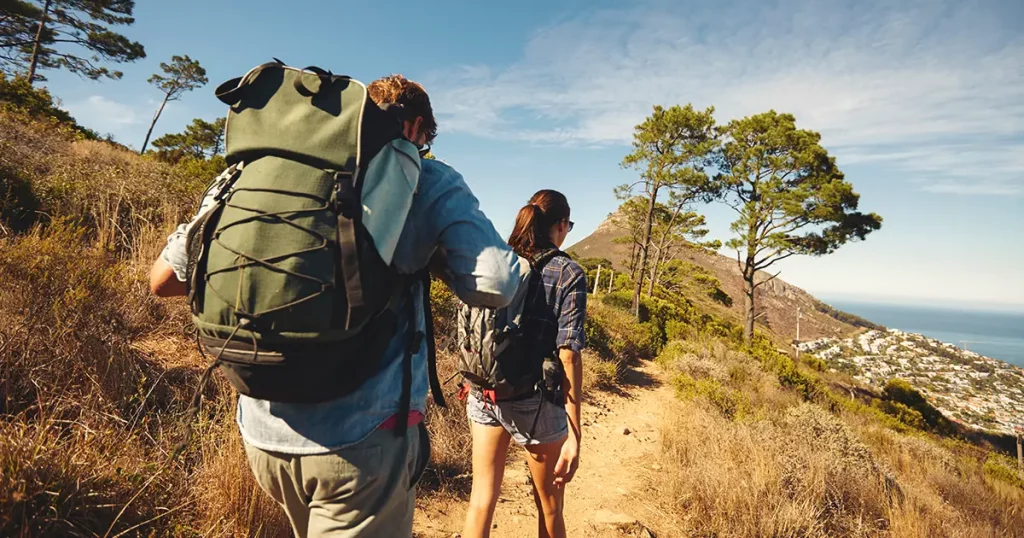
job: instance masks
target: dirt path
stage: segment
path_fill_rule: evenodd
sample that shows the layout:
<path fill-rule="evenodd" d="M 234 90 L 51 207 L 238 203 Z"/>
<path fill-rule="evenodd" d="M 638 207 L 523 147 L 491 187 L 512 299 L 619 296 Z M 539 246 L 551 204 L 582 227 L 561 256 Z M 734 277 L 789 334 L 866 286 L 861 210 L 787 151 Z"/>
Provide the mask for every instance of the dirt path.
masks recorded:
<path fill-rule="evenodd" d="M 673 396 L 672 390 L 655 364 L 648 362 L 628 372 L 625 383 L 617 394 L 602 393 L 594 395 L 583 407 L 584 434 L 580 468 L 566 492 L 566 522 L 569 537 L 651 536 L 636 525 L 615 525 L 601 521 L 611 516 L 626 517 L 626 521 L 635 519 L 659 536 L 668 536 L 653 523 L 662 519 L 654 508 L 644 501 L 650 494 L 648 485 L 656 473 L 659 442 L 657 429 Z M 528 470 L 523 451 L 518 448 L 509 460 L 494 521 L 493 538 L 521 538 L 536 535 L 536 513 Z M 416 508 L 416 537 L 425 538 L 452 537 L 461 530 L 466 502 L 425 501 Z"/>

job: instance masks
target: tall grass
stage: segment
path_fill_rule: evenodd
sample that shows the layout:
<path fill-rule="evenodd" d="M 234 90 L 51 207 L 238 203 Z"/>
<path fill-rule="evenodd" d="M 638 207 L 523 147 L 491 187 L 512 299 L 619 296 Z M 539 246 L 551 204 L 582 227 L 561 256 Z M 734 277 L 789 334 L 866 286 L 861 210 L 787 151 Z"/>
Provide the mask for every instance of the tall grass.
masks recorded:
<path fill-rule="evenodd" d="M 198 377 L 199 357 L 189 340 L 187 311 L 181 301 L 157 301 L 149 295 L 144 272 L 162 247 L 166 234 L 193 209 L 205 181 L 107 144 L 84 139 L 55 125 L 0 110 L 0 184 L 20 186 L 3 192 L 4 211 L 0 215 L 0 354 L 0 536 L 287 536 L 289 531 L 282 512 L 254 488 L 234 422 L 231 393 L 221 380 L 210 385 L 196 440 L 180 458 L 170 463 L 167 456 L 181 439 L 180 419 Z M 9 209 L 35 207 L 31 215 Z"/>
<path fill-rule="evenodd" d="M 732 537 L 771 536 L 803 536 L 976 537 L 1024 535 L 1024 490 L 1006 458 L 963 442 L 949 440 L 897 423 L 879 419 L 880 411 L 867 405 L 832 405 L 844 397 L 827 394 L 823 383 L 802 375 L 794 365 L 785 365 L 780 357 L 751 356 L 716 338 L 668 344 L 658 361 L 674 378 L 680 401 L 661 429 L 665 472 L 655 486 L 664 512 L 672 515 L 681 535 Z"/>

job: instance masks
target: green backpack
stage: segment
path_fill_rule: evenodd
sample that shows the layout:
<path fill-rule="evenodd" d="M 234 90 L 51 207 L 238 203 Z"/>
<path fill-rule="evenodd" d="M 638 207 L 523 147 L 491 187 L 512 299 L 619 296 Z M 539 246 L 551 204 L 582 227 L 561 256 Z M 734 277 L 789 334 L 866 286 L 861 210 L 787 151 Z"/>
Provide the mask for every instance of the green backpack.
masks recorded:
<path fill-rule="evenodd" d="M 217 88 L 217 97 L 229 106 L 225 134 L 228 168 L 212 186 L 213 203 L 205 205 L 188 232 L 187 294 L 202 347 L 216 357 L 206 375 L 218 365 L 237 392 L 260 399 L 282 402 L 322 402 L 351 393 L 382 368 L 382 356 L 397 330 L 397 303 L 415 304 L 411 297 L 403 297 L 415 276 L 400 275 L 392 266 L 392 256 L 418 184 L 421 162 L 417 148 L 403 136 L 401 106 L 377 107 L 360 81 L 316 68 L 296 69 L 278 61 L 261 65 Z M 409 363 L 425 337 L 418 332 L 410 338 L 402 399 L 408 411 Z"/>

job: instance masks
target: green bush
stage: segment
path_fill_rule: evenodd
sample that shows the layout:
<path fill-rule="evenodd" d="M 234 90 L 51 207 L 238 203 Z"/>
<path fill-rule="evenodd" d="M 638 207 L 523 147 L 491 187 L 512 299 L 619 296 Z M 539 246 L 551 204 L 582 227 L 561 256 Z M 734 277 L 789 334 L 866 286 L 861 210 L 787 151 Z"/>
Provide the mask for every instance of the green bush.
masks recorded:
<path fill-rule="evenodd" d="M 99 136 L 96 132 L 80 126 L 68 112 L 58 107 L 47 89 L 34 87 L 23 77 L 8 78 L 0 72 L 0 107 L 9 111 L 22 113 L 35 117 L 53 121 L 55 126 L 60 125 L 70 129 L 87 139 L 98 140 Z"/>
<path fill-rule="evenodd" d="M 448 286 L 439 280 L 432 278 L 430 289 L 430 303 L 434 324 L 435 338 L 438 348 L 443 349 L 449 347 L 447 344 L 454 342 L 456 330 L 456 316 L 460 303 L 458 299 Z"/>
<path fill-rule="evenodd" d="M 917 410 L 898 402 L 882 400 L 875 398 L 870 405 L 895 418 L 902 423 L 910 427 L 923 430 L 926 426 L 923 416 Z"/>
<path fill-rule="evenodd" d="M 927 426 L 936 431 L 944 433 L 949 433 L 955 430 L 953 424 L 941 414 L 941 412 L 929 403 L 920 392 L 914 389 L 906 380 L 895 378 L 887 381 L 883 389 L 882 394 L 884 400 L 915 410 L 920 415 Z"/>
<path fill-rule="evenodd" d="M 650 323 L 638 323 L 628 311 L 606 305 L 597 301 L 588 303 L 588 313 L 585 328 L 589 347 L 606 359 L 614 359 L 633 362 L 639 359 L 650 359 L 655 357 L 663 344 L 663 337 L 660 330 Z"/>
<path fill-rule="evenodd" d="M 679 396 L 686 399 L 702 398 L 709 402 L 725 416 L 731 419 L 738 419 L 749 413 L 750 405 L 745 395 L 739 392 L 724 386 L 716 379 L 707 378 L 698 380 L 685 373 L 679 373 L 672 380 Z"/>
<path fill-rule="evenodd" d="M 760 334 L 756 334 L 750 346 L 750 355 L 759 361 L 766 370 L 776 375 L 783 386 L 791 388 L 800 393 L 805 400 L 812 400 L 824 391 L 817 380 L 799 371 L 794 361 L 789 357 L 776 349 L 770 339 Z"/>
<path fill-rule="evenodd" d="M 1019 488 L 1024 488 L 1024 481 L 1016 470 L 1016 465 L 1010 457 L 993 452 L 991 452 L 982 467 L 983 473 L 990 478 L 1004 482 Z"/>

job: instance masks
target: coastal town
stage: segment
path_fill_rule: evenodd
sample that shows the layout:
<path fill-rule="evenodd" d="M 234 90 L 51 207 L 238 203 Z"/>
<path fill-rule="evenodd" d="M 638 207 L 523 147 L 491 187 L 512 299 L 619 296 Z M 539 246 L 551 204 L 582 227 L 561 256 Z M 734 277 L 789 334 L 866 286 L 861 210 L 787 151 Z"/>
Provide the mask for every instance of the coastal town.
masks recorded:
<path fill-rule="evenodd" d="M 1016 426 L 1024 425 L 1024 369 L 922 335 L 891 329 L 887 331 L 872 330 L 848 339 L 824 338 L 798 344 L 797 349 L 802 353 L 810 353 L 825 361 L 830 368 L 850 374 L 857 380 L 880 388 L 888 379 L 899 378 L 907 381 L 922 393 L 946 417 L 969 427 L 1006 434 L 1013 434 Z"/>

